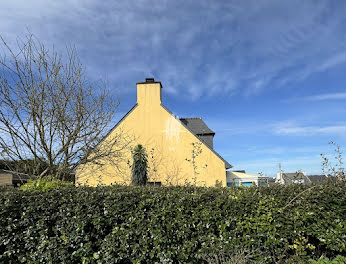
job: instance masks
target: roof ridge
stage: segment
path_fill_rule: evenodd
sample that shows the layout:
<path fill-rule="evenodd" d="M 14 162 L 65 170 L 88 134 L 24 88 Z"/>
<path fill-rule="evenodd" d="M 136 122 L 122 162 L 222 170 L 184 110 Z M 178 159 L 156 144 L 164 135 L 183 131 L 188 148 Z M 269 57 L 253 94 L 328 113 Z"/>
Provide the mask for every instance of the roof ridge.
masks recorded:
<path fill-rule="evenodd" d="M 184 118 L 180 117 L 179 119 L 203 119 L 200 117 L 190 117 Z"/>

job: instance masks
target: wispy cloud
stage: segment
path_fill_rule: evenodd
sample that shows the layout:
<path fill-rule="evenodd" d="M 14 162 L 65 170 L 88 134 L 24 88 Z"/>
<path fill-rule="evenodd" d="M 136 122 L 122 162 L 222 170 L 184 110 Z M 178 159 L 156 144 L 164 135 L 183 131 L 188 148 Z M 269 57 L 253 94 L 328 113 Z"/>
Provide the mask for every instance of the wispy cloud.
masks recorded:
<path fill-rule="evenodd" d="M 326 151 L 327 150 L 326 146 L 315 146 L 299 147 L 279 146 L 272 146 L 274 147 L 260 148 L 251 148 L 247 150 L 250 152 L 256 154 L 272 155 L 293 154 L 300 154 L 304 153 L 305 154 L 309 153 L 314 154 L 319 154 Z"/>
<path fill-rule="evenodd" d="M 329 57 L 325 62 L 318 67 L 319 72 L 320 71 L 324 71 L 337 65 L 342 64 L 346 62 L 346 52 L 340 52 L 342 53 L 338 53 L 333 56 Z"/>
<path fill-rule="evenodd" d="M 202 97 L 226 94 L 240 94 L 251 95 L 260 93 L 264 90 L 303 80 L 316 72 L 321 72 L 346 62 L 346 45 L 345 20 L 341 19 L 346 11 L 346 3 L 342 2 L 293 0 L 284 2 L 271 0 L 253 1 L 183 1 L 118 1 L 74 0 L 54 1 L 35 0 L 29 1 L 15 0 L 2 3 L 0 30 L 1 34 L 13 41 L 17 35 L 23 35 L 28 28 L 46 43 L 53 44 L 59 49 L 70 43 L 76 45 L 91 75 L 96 78 L 105 75 L 118 86 L 129 87 L 136 81 L 148 76 L 153 76 L 161 80 L 166 86 L 169 93 L 194 99 Z"/>
<path fill-rule="evenodd" d="M 301 136 L 322 135 L 342 135 L 346 134 L 346 125 L 342 125 L 320 126 L 301 126 L 286 124 L 280 124 L 282 125 L 277 125 L 274 129 L 274 133 L 278 135 L 288 135 Z"/>
<path fill-rule="evenodd" d="M 291 99 L 284 100 L 284 102 L 288 102 L 305 101 L 318 101 L 337 100 L 345 100 L 346 98 L 346 92 L 338 92 L 334 93 L 331 93 L 319 94 L 308 96 Z"/>
<path fill-rule="evenodd" d="M 310 121 L 310 122 L 302 120 L 298 121 L 299 120 L 268 121 L 260 121 L 262 122 L 248 120 L 240 121 L 235 123 L 229 122 L 228 125 L 225 121 L 210 120 L 210 122 L 207 121 L 208 125 L 215 131 L 218 137 L 227 137 L 231 136 L 248 135 L 262 135 L 269 136 L 267 135 L 284 136 L 329 136 L 338 135 L 344 136 L 346 133 L 346 124 L 338 122 L 329 124 L 319 125 L 313 124 L 317 121 Z M 280 152 L 280 149 L 276 150 Z"/>

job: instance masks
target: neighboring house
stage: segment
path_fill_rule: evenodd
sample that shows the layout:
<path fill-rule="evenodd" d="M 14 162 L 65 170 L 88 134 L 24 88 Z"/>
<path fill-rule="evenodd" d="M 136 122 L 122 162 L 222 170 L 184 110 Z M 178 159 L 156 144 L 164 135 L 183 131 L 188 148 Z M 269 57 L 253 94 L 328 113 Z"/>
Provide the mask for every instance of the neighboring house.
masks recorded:
<path fill-rule="evenodd" d="M 14 171 L 4 170 L 1 169 L 0 172 L 0 186 L 17 186 L 18 184 L 21 185 L 27 182 L 29 178 L 29 177 L 27 174 L 15 172 Z"/>
<path fill-rule="evenodd" d="M 268 177 L 268 184 L 269 186 L 274 185 L 276 184 L 275 179 L 276 178 Z"/>
<path fill-rule="evenodd" d="M 146 82 L 137 83 L 137 103 L 111 130 L 97 148 L 107 148 L 107 140 L 110 140 L 117 135 L 122 133 L 130 138 L 134 138 L 131 147 L 141 143 L 145 148 L 148 154 L 149 172 L 149 182 L 159 185 L 182 185 L 188 182 L 203 186 L 214 186 L 221 183 L 222 186 L 226 186 L 226 170 L 232 167 L 229 163 L 220 156 L 213 148 L 213 138 L 215 134 L 203 121 L 201 118 L 178 118 L 171 113 L 161 102 L 161 94 L 162 84 L 152 79 L 146 79 Z M 129 184 L 131 177 L 131 168 L 132 158 L 130 148 L 124 152 L 123 160 L 117 161 L 116 167 L 107 161 L 102 165 L 91 163 L 82 164 L 77 168 L 76 175 L 76 184 L 89 185 L 122 183 Z M 201 152 L 195 158 L 195 169 L 192 163 L 192 154 L 195 148 L 200 148 Z M 151 173 L 152 168 L 155 167 L 155 173 Z"/>
<path fill-rule="evenodd" d="M 268 177 L 260 175 L 247 174 L 245 171 L 227 171 L 227 186 L 253 186 L 251 185 L 263 186 L 268 187 Z"/>
<path fill-rule="evenodd" d="M 276 183 L 288 185 L 293 184 L 307 184 L 305 185 L 311 184 L 311 180 L 307 177 L 305 172 L 300 171 L 293 173 L 285 173 L 281 171 L 277 172 Z"/>
<path fill-rule="evenodd" d="M 331 183 L 335 183 L 336 181 L 336 177 L 330 176 L 327 177 L 326 175 L 310 175 L 306 176 L 308 177 L 312 184 L 326 184 L 330 181 Z"/>
<path fill-rule="evenodd" d="M 301 171 L 299 171 L 295 173 L 290 173 L 278 172 L 275 181 L 275 183 L 290 185 L 291 184 L 303 184 L 307 185 L 316 184 L 327 184 L 328 182 L 335 183 L 336 181 L 336 177 L 329 176 L 323 175 L 306 175 L 306 173 Z"/>

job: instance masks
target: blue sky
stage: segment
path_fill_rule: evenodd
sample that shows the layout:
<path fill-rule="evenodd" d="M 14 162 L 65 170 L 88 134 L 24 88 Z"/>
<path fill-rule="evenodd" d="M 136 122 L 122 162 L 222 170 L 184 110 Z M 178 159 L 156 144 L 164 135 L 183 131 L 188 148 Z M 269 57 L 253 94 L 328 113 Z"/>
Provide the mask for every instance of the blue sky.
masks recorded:
<path fill-rule="evenodd" d="M 344 151 L 346 146 L 346 1 L 283 1 L 271 0 L 216 1 L 162 0 L 154 1 L 128 0 L 124 1 L 70 0 L 53 1 L 41 0 L 2 1 L 0 11 L 0 34 L 11 44 L 15 43 L 16 37 L 23 36 L 29 31 L 50 47 L 63 50 L 67 44 L 75 46 L 91 80 L 107 79 L 112 93 L 120 97 L 121 104 L 118 110 L 118 119 L 130 109 L 136 100 L 136 82 L 142 81 L 147 77 L 153 77 L 163 83 L 163 103 L 179 117 L 202 117 L 215 133 L 214 148 L 237 169 L 244 169 L 251 174 L 261 172 L 274 177 L 280 162 L 284 171 L 292 172 L 301 169 L 310 174 L 321 173 L 321 162 L 320 153 L 332 153 L 333 148 L 327 144 L 332 140 L 341 145 Z"/>

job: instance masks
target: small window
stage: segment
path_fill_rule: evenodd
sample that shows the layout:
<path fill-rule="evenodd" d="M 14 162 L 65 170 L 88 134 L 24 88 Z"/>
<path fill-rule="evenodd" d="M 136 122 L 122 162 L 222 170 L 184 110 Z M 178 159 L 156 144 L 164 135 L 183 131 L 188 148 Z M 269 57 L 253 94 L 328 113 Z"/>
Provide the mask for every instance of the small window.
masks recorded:
<path fill-rule="evenodd" d="M 248 187 L 252 186 L 252 182 L 242 182 L 242 186 Z"/>

